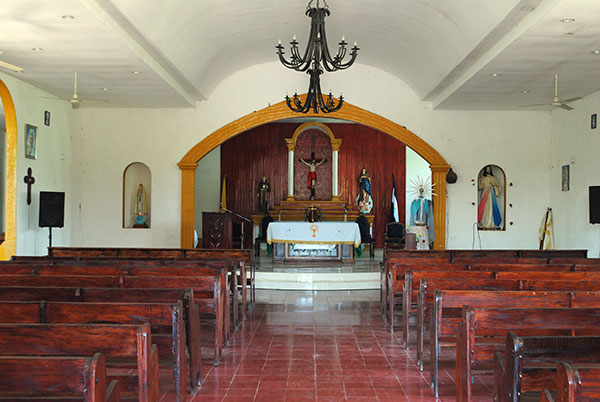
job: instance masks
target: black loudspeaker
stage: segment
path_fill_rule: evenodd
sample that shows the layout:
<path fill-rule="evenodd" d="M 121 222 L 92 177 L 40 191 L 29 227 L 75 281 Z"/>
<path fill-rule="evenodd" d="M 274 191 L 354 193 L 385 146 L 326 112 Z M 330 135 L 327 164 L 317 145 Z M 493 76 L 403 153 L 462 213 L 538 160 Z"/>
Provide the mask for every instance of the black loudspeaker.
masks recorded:
<path fill-rule="evenodd" d="M 589 186 L 589 220 L 591 224 L 600 223 L 600 186 Z"/>
<path fill-rule="evenodd" d="M 62 228 L 64 225 L 64 208 L 65 192 L 47 192 L 41 191 L 39 201 L 39 227 L 58 227 Z"/>

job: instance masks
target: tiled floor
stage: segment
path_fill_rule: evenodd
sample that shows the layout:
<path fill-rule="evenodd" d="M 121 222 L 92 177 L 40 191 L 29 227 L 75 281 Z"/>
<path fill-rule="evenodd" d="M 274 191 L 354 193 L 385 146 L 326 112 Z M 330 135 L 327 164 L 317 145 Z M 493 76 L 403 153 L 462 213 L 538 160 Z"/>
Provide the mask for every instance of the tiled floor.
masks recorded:
<path fill-rule="evenodd" d="M 363 291 L 258 291 L 256 304 L 225 350 L 221 365 L 215 368 L 210 365 L 210 350 L 206 351 L 205 380 L 199 391 L 186 397 L 186 401 L 382 401 L 436 401 L 427 381 L 429 376 L 427 372 L 420 373 L 414 362 L 414 347 L 408 352 L 401 347 L 398 338 L 392 334 L 383 322 L 380 313 L 379 292 L 375 290 Z M 453 350 L 448 350 L 443 357 L 440 392 L 442 401 L 455 401 L 453 376 L 454 362 Z M 478 401 L 492 401 L 491 378 L 476 378 L 475 390 Z M 170 392 L 163 396 L 164 401 L 175 400 Z"/>

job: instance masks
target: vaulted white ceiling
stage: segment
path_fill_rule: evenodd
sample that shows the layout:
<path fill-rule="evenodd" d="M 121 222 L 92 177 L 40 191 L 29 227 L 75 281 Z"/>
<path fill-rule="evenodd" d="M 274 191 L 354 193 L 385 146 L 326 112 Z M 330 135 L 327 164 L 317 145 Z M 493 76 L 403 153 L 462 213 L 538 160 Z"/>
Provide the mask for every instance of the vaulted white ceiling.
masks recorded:
<path fill-rule="evenodd" d="M 304 50 L 310 21 L 304 14 L 307 0 L 220 0 L 216 1 L 196 0 L 2 0 L 0 9 L 0 60 L 22 67 L 24 71 L 18 73 L 6 68 L 1 70 L 66 100 L 72 96 L 74 71 L 79 73 L 79 96 L 83 99 L 106 99 L 109 103 L 87 104 L 132 107 L 193 107 L 197 100 L 206 99 L 221 81 L 239 69 L 276 60 L 275 46 L 280 38 L 285 45 L 294 33 Z M 469 110 L 550 110 L 551 106 L 521 109 L 524 104 L 551 103 L 554 73 L 560 74 L 560 99 L 585 96 L 600 89 L 600 55 L 591 52 L 600 49 L 600 0 L 328 0 L 331 15 L 326 20 L 329 47 L 335 49 L 342 35 L 351 43 L 356 40 L 361 48 L 357 62 L 385 70 L 405 81 L 422 100 L 431 101 L 434 108 Z"/>

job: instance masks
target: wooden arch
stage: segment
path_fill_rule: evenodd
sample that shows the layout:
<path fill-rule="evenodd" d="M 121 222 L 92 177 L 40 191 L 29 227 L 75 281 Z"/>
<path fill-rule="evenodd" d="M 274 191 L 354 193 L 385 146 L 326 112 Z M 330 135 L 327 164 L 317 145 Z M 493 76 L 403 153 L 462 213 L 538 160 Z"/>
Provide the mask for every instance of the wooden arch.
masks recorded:
<path fill-rule="evenodd" d="M 9 91 L 4 82 L 0 79 L 0 97 L 4 110 L 6 129 L 6 150 L 5 154 L 6 162 L 6 169 L 5 208 L 5 236 L 4 241 L 0 246 L 0 259 L 5 260 L 16 254 L 16 247 L 17 235 L 16 222 L 17 187 L 16 183 L 17 165 L 17 144 L 18 134 L 16 114 L 14 103 Z"/>
<path fill-rule="evenodd" d="M 181 248 L 193 248 L 194 238 L 195 206 L 195 172 L 199 160 L 215 148 L 234 136 L 258 126 L 288 118 L 297 118 L 298 114 L 291 111 L 287 106 L 284 101 L 242 117 L 220 128 L 205 138 L 189 150 L 178 164 L 182 172 L 181 215 Z M 428 162 L 432 171 L 432 182 L 439 196 L 435 200 L 434 217 L 436 233 L 435 249 L 445 249 L 446 229 L 446 174 L 450 166 L 438 152 L 426 142 L 406 128 L 381 116 L 345 102 L 344 106 L 338 111 L 327 116 L 355 122 L 371 127 L 394 137 L 408 146 L 416 152 Z"/>

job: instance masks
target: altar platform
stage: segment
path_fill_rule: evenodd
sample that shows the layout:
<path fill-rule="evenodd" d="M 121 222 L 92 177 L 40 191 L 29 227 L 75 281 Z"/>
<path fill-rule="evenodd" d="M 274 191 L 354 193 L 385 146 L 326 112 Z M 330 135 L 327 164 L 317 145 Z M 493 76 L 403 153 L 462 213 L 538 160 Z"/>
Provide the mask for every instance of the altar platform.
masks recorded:
<path fill-rule="evenodd" d="M 343 263 L 335 261 L 301 262 L 274 262 L 272 257 L 268 256 L 266 250 L 262 249 L 259 257 L 255 257 L 254 261 L 257 265 L 256 276 L 256 289 L 314 290 L 345 290 L 368 289 L 379 289 L 380 274 L 379 265 L 383 258 L 383 250 L 375 250 L 375 259 L 370 259 L 368 250 L 363 251 L 362 257 L 355 257 L 353 263 Z"/>

